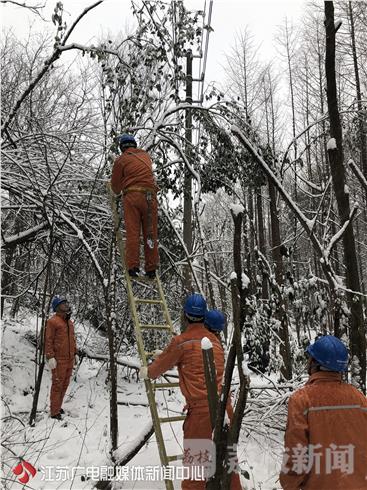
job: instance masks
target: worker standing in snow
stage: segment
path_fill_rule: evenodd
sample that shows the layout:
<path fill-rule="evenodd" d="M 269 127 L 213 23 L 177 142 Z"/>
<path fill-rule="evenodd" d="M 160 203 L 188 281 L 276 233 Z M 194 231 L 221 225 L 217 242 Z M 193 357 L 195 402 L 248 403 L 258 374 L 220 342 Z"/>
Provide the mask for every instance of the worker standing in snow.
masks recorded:
<path fill-rule="evenodd" d="M 134 136 L 127 134 L 123 134 L 118 138 L 120 149 L 122 153 L 115 161 L 112 172 L 111 187 L 115 194 L 123 193 L 123 204 L 126 234 L 126 263 L 129 275 L 134 278 L 140 275 L 140 230 L 143 230 L 145 265 L 145 272 L 147 277 L 153 279 L 159 262 L 158 241 L 157 192 L 158 188 L 153 173 L 151 158 L 147 152 L 138 148 Z"/>
<path fill-rule="evenodd" d="M 50 404 L 51 418 L 61 420 L 63 412 L 62 405 L 65 394 L 69 384 L 74 364 L 78 363 L 77 349 L 73 323 L 70 319 L 70 305 L 66 299 L 55 295 L 52 301 L 52 308 L 55 314 L 47 321 L 45 333 L 45 353 L 48 365 L 52 373 L 52 381 L 50 397 Z"/>
<path fill-rule="evenodd" d="M 183 427 L 185 448 L 190 446 L 189 439 L 200 439 L 212 441 L 212 431 L 208 401 L 201 344 L 201 340 L 206 336 L 212 344 L 217 376 L 218 392 L 221 387 L 224 368 L 224 351 L 217 334 L 221 327 L 216 317 L 211 323 L 211 327 L 207 328 L 204 324 L 204 318 L 207 312 L 206 300 L 199 294 L 193 294 L 186 299 L 184 306 L 184 312 L 187 323 L 185 331 L 180 335 L 174 337 L 164 351 L 147 367 L 141 367 L 140 372 L 141 379 L 155 379 L 174 366 L 178 366 L 180 388 L 186 400 L 187 415 Z M 182 482 L 182 489 L 193 490 L 205 490 L 205 481 L 189 479 Z M 233 473 L 231 488 L 236 490 L 241 488 L 238 474 Z"/>
<path fill-rule="evenodd" d="M 304 387 L 296 391 L 290 398 L 288 404 L 288 417 L 285 435 L 285 450 L 282 470 L 280 476 L 280 482 L 284 490 L 367 490 L 367 398 L 351 385 L 343 381 L 342 373 L 347 371 L 348 355 L 345 345 L 337 338 L 331 335 L 325 335 L 318 339 L 305 350 L 309 354 L 308 367 L 309 379 Z"/>

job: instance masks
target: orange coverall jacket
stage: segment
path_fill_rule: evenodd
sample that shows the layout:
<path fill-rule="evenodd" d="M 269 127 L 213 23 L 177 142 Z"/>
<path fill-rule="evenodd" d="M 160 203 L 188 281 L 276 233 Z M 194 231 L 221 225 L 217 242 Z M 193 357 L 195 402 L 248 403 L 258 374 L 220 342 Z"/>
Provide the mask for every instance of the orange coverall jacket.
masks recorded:
<path fill-rule="evenodd" d="M 211 342 L 213 346 L 213 351 L 216 369 L 218 392 L 220 389 L 224 368 L 224 352 L 220 340 L 201 323 L 188 324 L 185 332 L 173 338 L 168 346 L 148 368 L 148 374 L 151 379 L 155 379 L 174 366 L 178 366 L 180 388 L 186 400 L 188 408 L 192 408 L 202 406 L 208 406 L 206 385 L 201 345 L 202 338 L 207 337 Z"/>
<path fill-rule="evenodd" d="M 126 189 L 135 186 L 142 187 L 157 191 L 158 189 L 154 176 L 152 166 L 152 161 L 148 153 L 144 150 L 137 148 L 130 148 L 126 150 L 115 160 L 112 172 L 111 181 L 111 189 L 117 194 Z"/>
<path fill-rule="evenodd" d="M 47 359 L 54 358 L 58 361 L 74 360 L 74 357 L 77 352 L 76 342 L 73 323 L 71 320 L 67 321 L 60 316 L 55 314 L 47 321 L 45 335 L 45 354 Z"/>
<path fill-rule="evenodd" d="M 282 471 L 280 475 L 280 482 L 284 490 L 367 490 L 367 398 L 350 384 L 343 382 L 339 373 L 333 372 L 319 371 L 311 375 L 305 386 L 294 393 L 290 398 L 288 404 L 288 417 L 285 438 L 285 451 Z"/>

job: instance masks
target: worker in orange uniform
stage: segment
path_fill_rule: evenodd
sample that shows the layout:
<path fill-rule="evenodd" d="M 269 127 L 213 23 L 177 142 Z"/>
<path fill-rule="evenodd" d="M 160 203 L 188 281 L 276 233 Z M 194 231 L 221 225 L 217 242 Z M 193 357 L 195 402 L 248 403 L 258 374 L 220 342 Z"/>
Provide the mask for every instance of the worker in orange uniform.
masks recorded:
<path fill-rule="evenodd" d="M 186 400 L 187 415 L 183 427 L 185 448 L 190 446 L 189 439 L 200 439 L 212 441 L 212 432 L 205 377 L 201 341 L 204 337 L 208 338 L 212 344 L 217 376 L 218 393 L 220 391 L 224 369 L 224 351 L 217 334 L 207 328 L 203 323 L 207 308 L 205 299 L 199 294 L 193 294 L 186 299 L 184 310 L 187 326 L 183 334 L 174 337 L 164 351 L 147 367 L 141 367 L 140 372 L 141 379 L 155 379 L 174 366 L 178 366 L 180 388 Z M 182 481 L 182 490 L 204 490 L 206 483 L 202 480 L 187 479 Z M 241 486 L 238 474 L 233 473 L 231 489 L 241 490 Z"/>
<path fill-rule="evenodd" d="M 290 398 L 288 404 L 288 417 L 285 435 L 285 451 L 280 479 L 283 490 L 367 490 L 367 398 L 351 385 L 343 381 L 341 374 L 347 370 L 348 354 L 345 345 L 337 338 L 331 335 L 321 336 L 305 350 L 309 354 L 308 367 L 309 378 L 305 386 L 295 392 Z"/>
<path fill-rule="evenodd" d="M 50 397 L 50 404 L 51 418 L 61 420 L 64 412 L 62 405 L 65 394 L 69 384 L 74 364 L 78 363 L 79 358 L 77 353 L 77 349 L 73 323 L 70 319 L 70 306 L 66 299 L 58 296 L 52 299 L 52 307 L 55 314 L 47 321 L 45 333 L 45 353 L 48 365 L 52 373 L 52 381 Z"/>
<path fill-rule="evenodd" d="M 134 278 L 140 275 L 140 230 L 143 230 L 145 265 L 145 272 L 147 277 L 153 279 L 159 262 L 158 241 L 157 192 L 158 188 L 154 178 L 151 159 L 148 153 L 142 149 L 138 148 L 134 136 L 127 134 L 123 134 L 118 139 L 122 154 L 115 160 L 112 172 L 111 187 L 115 194 L 123 193 L 123 204 L 126 234 L 126 263 L 129 275 Z"/>

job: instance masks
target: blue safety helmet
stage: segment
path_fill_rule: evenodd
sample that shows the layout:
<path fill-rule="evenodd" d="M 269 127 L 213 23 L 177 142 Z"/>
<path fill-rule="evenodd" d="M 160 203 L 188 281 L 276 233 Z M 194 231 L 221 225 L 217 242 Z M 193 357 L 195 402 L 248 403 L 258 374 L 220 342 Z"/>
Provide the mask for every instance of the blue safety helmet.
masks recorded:
<path fill-rule="evenodd" d="M 211 330 L 215 332 L 220 332 L 224 330 L 225 324 L 225 315 L 219 310 L 214 309 L 212 310 L 208 310 L 205 315 L 204 324 Z"/>
<path fill-rule="evenodd" d="M 67 299 L 59 296 L 55 296 L 52 300 L 52 308 L 55 313 L 57 308 L 60 304 L 68 302 L 67 301 Z"/>
<path fill-rule="evenodd" d="M 120 147 L 120 149 L 128 147 L 137 147 L 137 144 L 135 139 L 134 136 L 124 133 L 126 134 L 119 135 L 117 139 Z"/>
<path fill-rule="evenodd" d="M 200 318 L 204 317 L 207 310 L 207 305 L 205 300 L 202 295 L 196 293 L 187 297 L 183 308 L 185 313 L 189 317 Z"/>
<path fill-rule="evenodd" d="M 337 337 L 330 335 L 325 335 L 316 340 L 315 342 L 307 347 L 306 352 L 313 358 L 323 367 L 330 371 L 341 372 L 347 371 L 348 361 L 348 354 L 346 346 Z"/>

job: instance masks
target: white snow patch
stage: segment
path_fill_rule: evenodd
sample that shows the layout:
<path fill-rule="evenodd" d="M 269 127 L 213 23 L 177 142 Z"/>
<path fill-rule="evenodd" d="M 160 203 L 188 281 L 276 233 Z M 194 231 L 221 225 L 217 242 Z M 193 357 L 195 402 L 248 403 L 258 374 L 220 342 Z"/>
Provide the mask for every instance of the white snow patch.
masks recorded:
<path fill-rule="evenodd" d="M 340 27 L 342 25 L 342 21 L 343 20 L 339 19 L 335 21 L 334 26 L 336 32 Z"/>
<path fill-rule="evenodd" d="M 244 212 L 244 207 L 242 205 L 238 204 L 231 204 L 230 207 L 231 210 L 236 217 L 239 214 Z"/>
<path fill-rule="evenodd" d="M 337 149 L 336 141 L 335 138 L 330 138 L 328 141 L 327 146 L 327 150 L 333 150 Z"/>
<path fill-rule="evenodd" d="M 205 337 L 201 339 L 201 348 L 204 350 L 208 350 L 213 348 L 213 346 L 209 338 Z"/>
<path fill-rule="evenodd" d="M 250 376 L 250 371 L 248 367 L 247 361 L 245 360 L 243 360 L 242 363 L 242 369 L 245 376 Z"/>
<path fill-rule="evenodd" d="M 235 271 L 231 272 L 230 276 L 230 280 L 232 280 L 237 279 L 237 275 Z"/>
<path fill-rule="evenodd" d="M 241 276 L 242 286 L 247 289 L 250 283 L 250 280 L 248 276 L 244 273 L 243 272 Z"/>
<path fill-rule="evenodd" d="M 315 286 L 317 283 L 317 277 L 313 276 L 311 276 L 308 280 L 309 285 L 311 286 Z"/>

